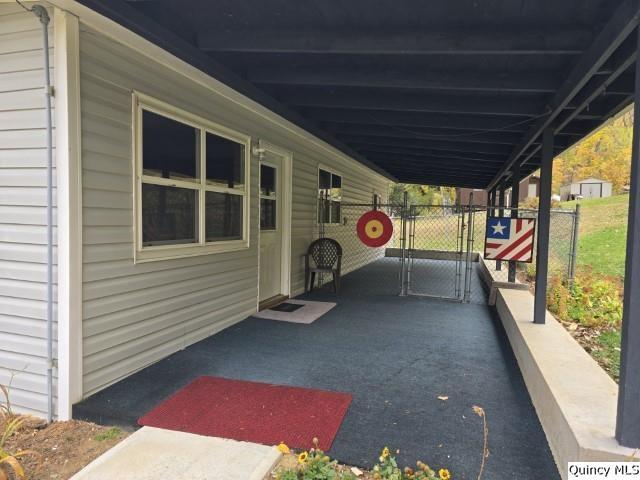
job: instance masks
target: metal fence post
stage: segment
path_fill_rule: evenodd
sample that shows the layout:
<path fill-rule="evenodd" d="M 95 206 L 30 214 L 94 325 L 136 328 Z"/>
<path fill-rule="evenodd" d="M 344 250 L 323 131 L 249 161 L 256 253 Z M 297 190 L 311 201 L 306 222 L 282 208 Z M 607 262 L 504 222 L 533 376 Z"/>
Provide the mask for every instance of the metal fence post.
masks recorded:
<path fill-rule="evenodd" d="M 473 207 L 473 191 L 470 194 L 467 229 L 467 246 L 465 272 L 465 285 L 463 302 L 470 302 L 471 277 L 472 269 L 471 254 L 472 254 L 474 230 Z"/>
<path fill-rule="evenodd" d="M 406 235 L 408 212 L 408 195 L 405 190 L 403 197 L 403 202 L 401 218 L 402 218 L 401 225 L 402 230 L 401 243 L 401 289 L 400 296 L 407 296 L 407 283 L 408 282 L 407 275 L 407 248 Z"/>
<path fill-rule="evenodd" d="M 499 209 L 498 212 L 498 217 L 504 217 L 505 195 L 505 188 L 506 188 L 504 179 L 499 183 L 498 202 Z M 499 259 L 496 262 L 496 271 L 502 271 L 502 263 Z"/>
<path fill-rule="evenodd" d="M 512 181 L 510 205 L 511 209 L 511 218 L 518 218 L 518 213 L 520 190 L 520 161 L 515 163 L 512 174 L 513 179 Z M 515 283 L 517 272 L 517 262 L 511 260 L 508 265 L 508 282 Z"/>
<path fill-rule="evenodd" d="M 579 231 L 580 209 L 580 204 L 578 203 L 575 208 L 575 211 L 573 215 L 573 228 L 572 233 L 570 258 L 569 267 L 568 278 L 570 286 L 573 286 L 576 271 L 577 259 L 577 252 L 579 241 Z"/>

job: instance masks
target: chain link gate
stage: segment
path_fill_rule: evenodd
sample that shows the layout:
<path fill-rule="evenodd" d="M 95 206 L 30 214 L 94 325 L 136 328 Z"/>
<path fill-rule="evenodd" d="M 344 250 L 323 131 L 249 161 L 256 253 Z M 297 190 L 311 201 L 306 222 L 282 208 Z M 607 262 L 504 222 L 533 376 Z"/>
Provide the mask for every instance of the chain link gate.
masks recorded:
<path fill-rule="evenodd" d="M 472 208 L 464 208 L 442 205 L 411 205 L 406 218 L 408 225 L 408 235 L 406 289 L 406 294 L 453 300 L 461 302 L 469 302 L 471 295 L 473 262 L 475 259 L 473 253 L 473 231 L 474 225 L 473 216 L 475 212 Z"/>
<path fill-rule="evenodd" d="M 473 262 L 477 261 L 477 253 L 473 253 L 474 243 L 475 209 L 468 207 L 433 205 L 408 205 L 406 200 L 404 204 L 344 203 L 340 205 L 339 222 L 322 222 L 319 226 L 318 235 L 336 239 L 343 248 L 343 275 L 366 267 L 365 273 L 358 280 L 363 288 L 380 294 L 413 295 L 469 302 L 471 298 L 473 276 Z M 356 224 L 361 215 L 375 209 L 385 212 L 393 222 L 393 237 L 384 247 L 372 248 L 364 246 L 357 237 Z M 325 218 L 320 211 L 319 218 Z"/>

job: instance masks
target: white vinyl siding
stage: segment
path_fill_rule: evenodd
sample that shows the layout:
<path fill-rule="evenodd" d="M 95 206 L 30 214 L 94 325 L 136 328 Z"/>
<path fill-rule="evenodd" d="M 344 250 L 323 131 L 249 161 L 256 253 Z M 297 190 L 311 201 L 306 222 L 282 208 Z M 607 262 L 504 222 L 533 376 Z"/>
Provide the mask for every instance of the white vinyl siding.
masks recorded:
<path fill-rule="evenodd" d="M 8 384 L 12 371 L 16 372 L 11 388 L 11 399 L 16 411 L 45 416 L 47 409 L 46 372 L 46 254 L 47 250 L 46 227 L 46 144 L 44 98 L 44 79 L 41 23 L 34 15 L 25 11 L 16 4 L 0 4 L 0 384 Z M 50 28 L 50 45 L 53 36 Z M 54 264 L 54 280 L 57 273 Z"/>
<path fill-rule="evenodd" d="M 303 290 L 303 255 L 317 233 L 316 217 L 318 169 L 321 164 L 342 173 L 343 202 L 370 202 L 373 191 L 386 191 L 389 181 L 353 161 L 306 141 L 303 137 L 274 123 L 155 61 L 82 25 L 80 43 L 84 225 L 83 246 L 83 393 L 85 397 L 162 358 L 245 318 L 257 309 L 259 210 L 258 158 L 252 154 L 250 164 L 250 204 L 249 249 L 194 257 L 134 264 L 131 132 L 132 109 L 131 94 L 135 90 L 252 138 L 254 145 L 259 138 L 293 153 L 292 204 L 292 294 Z M 346 271 L 354 267 L 347 262 Z"/>

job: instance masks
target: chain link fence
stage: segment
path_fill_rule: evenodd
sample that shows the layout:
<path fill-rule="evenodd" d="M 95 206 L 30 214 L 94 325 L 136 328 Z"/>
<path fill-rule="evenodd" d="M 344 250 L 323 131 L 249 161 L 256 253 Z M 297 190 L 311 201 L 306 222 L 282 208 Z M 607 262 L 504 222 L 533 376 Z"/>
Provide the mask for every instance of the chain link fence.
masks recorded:
<path fill-rule="evenodd" d="M 318 224 L 318 237 L 329 237 L 339 242 L 343 248 L 342 275 L 367 267 L 362 271 L 366 278 L 366 290 L 380 294 L 412 294 L 483 303 L 486 299 L 478 273 L 478 256 L 484 255 L 486 223 L 490 211 L 483 207 L 470 207 L 431 205 L 401 205 L 397 204 L 345 203 L 332 207 L 331 222 L 322 214 L 323 202 L 319 206 L 319 218 L 326 220 Z M 551 216 L 549 255 L 549 277 L 572 279 L 574 275 L 577 244 L 578 211 L 552 210 Z M 359 217 L 374 208 L 387 214 L 393 222 L 393 234 L 386 246 L 375 248 L 365 246 L 356 235 L 356 227 Z M 536 243 L 534 239 L 534 257 L 532 263 L 517 263 L 517 278 L 521 281 L 531 281 L 535 276 Z M 509 278 L 509 262 L 496 262 L 496 280 L 507 282 Z M 537 218 L 537 209 L 517 209 L 517 215 L 522 218 Z M 504 208 L 501 216 L 511 217 L 512 209 Z M 323 285 L 328 280 L 321 277 L 318 284 Z M 496 217 L 501 212 L 495 209 Z"/>
<path fill-rule="evenodd" d="M 575 265 L 577 250 L 577 230 L 579 218 L 578 210 L 552 210 L 550 217 L 549 262 L 549 277 L 557 277 L 572 280 L 575 274 Z M 488 211 L 484 208 L 476 208 L 474 219 L 475 226 L 474 245 L 474 251 L 484 254 L 485 233 Z M 534 238 L 534 253 L 532 263 L 517 263 L 518 279 L 529 281 L 534 278 L 537 247 L 537 234 Z M 509 269 L 508 262 L 496 262 L 496 280 L 507 282 Z M 533 209 L 518 209 L 518 218 L 533 218 L 537 220 L 538 211 Z M 507 217 L 511 216 L 512 209 L 505 208 L 502 216 Z M 499 209 L 496 209 L 495 216 L 499 216 Z"/>
<path fill-rule="evenodd" d="M 338 220 L 332 223 L 323 222 L 318 225 L 318 238 L 326 237 L 331 238 L 339 242 L 343 249 L 342 264 L 342 276 L 376 262 L 378 266 L 367 279 L 366 288 L 380 294 L 392 294 L 397 295 L 401 293 L 401 265 L 402 243 L 402 205 L 388 204 L 375 205 L 371 204 L 342 203 L 339 207 L 339 214 L 334 216 Z M 359 218 L 365 213 L 375 208 L 383 212 L 391 218 L 394 227 L 391 239 L 385 246 L 376 248 L 368 247 L 361 242 L 356 233 L 356 226 Z M 320 284 L 326 283 L 326 279 L 320 278 Z M 322 210 L 322 203 L 318 209 Z M 320 214 L 319 218 L 326 218 Z"/>

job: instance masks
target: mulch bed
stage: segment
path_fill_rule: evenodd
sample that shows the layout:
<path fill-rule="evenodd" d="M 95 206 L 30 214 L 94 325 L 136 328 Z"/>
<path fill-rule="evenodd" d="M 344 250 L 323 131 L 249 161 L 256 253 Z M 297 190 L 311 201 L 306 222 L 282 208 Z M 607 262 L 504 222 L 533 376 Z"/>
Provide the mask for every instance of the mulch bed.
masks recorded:
<path fill-rule="evenodd" d="M 68 479 L 93 460 L 128 436 L 127 432 L 86 422 L 73 420 L 62 422 L 55 422 L 49 425 L 41 419 L 26 416 L 20 418 L 24 421 L 20 428 L 8 440 L 5 446 L 6 450 L 13 453 L 20 450 L 30 450 L 37 453 L 21 459 L 21 463 L 28 479 L 33 480 Z M 0 431 L 4 431 L 6 419 L 0 416 Z"/>

